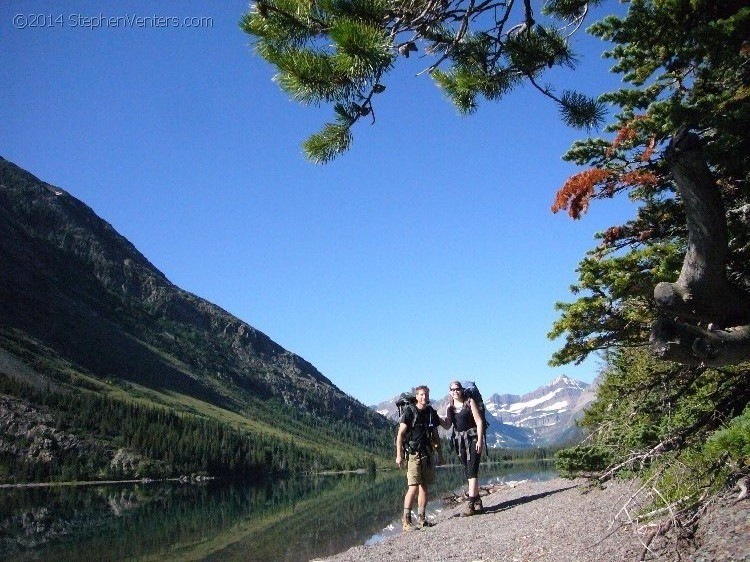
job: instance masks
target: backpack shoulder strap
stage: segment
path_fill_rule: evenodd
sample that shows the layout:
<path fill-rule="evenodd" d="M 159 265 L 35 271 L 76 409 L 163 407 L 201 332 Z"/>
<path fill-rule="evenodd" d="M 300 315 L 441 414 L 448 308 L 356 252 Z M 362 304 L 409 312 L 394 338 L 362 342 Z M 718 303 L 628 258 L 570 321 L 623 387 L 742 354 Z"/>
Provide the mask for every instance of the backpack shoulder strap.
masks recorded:
<path fill-rule="evenodd" d="M 410 426 L 408 428 L 410 431 L 413 427 L 416 421 L 418 413 L 417 410 L 416 405 L 411 403 L 407 403 L 404 408 L 404 418 L 409 413 L 411 417 L 411 423 L 406 425 Z"/>
<path fill-rule="evenodd" d="M 433 423 L 436 427 L 440 425 L 440 419 L 436 409 L 430 405 L 429 407 L 430 409 L 430 418 L 431 426 Z"/>

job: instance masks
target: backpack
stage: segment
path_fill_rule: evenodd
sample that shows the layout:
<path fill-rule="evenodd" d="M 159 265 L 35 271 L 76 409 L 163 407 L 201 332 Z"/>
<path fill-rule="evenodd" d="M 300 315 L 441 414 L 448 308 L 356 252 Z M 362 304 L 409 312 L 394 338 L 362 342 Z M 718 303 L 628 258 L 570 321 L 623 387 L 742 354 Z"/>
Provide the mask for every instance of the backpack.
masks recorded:
<path fill-rule="evenodd" d="M 398 413 L 399 421 L 407 407 L 411 405 L 416 406 L 416 399 L 415 395 L 406 392 L 401 394 L 399 398 L 396 402 Z"/>
<path fill-rule="evenodd" d="M 396 405 L 398 413 L 398 417 L 394 439 L 394 445 L 398 445 L 398 434 L 400 421 L 404 413 L 407 408 L 416 408 L 416 398 L 414 394 L 404 392 L 400 396 L 396 401 Z M 402 449 L 401 453 L 404 458 L 408 458 L 408 444 L 411 431 L 411 427 L 405 434 L 402 443 Z"/>
<path fill-rule="evenodd" d="M 488 446 L 486 436 L 488 425 L 486 410 L 481 393 L 477 387 L 474 381 L 463 381 L 462 384 L 464 396 L 473 400 L 481 414 L 484 426 L 483 439 L 485 446 L 485 452 L 488 453 Z"/>

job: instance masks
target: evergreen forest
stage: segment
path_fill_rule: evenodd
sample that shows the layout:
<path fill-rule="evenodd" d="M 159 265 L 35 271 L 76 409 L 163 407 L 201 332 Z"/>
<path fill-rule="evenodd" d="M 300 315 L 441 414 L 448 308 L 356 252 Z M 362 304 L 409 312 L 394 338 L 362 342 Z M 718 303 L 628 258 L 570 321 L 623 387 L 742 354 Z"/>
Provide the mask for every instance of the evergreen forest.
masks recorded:
<path fill-rule="evenodd" d="M 91 391 L 67 392 L 40 389 L 0 374 L 0 394 L 36 411 L 43 422 L 35 426 L 31 433 L 19 433 L 12 439 L 9 431 L 5 436 L 4 450 L 0 454 L 0 481 L 12 483 L 98 480 L 214 477 L 257 480 L 271 475 L 312 473 L 324 470 L 353 470 L 371 466 L 391 452 L 391 439 L 389 431 L 373 437 L 352 426 L 307 419 L 302 415 L 292 418 L 280 408 L 269 408 L 267 414 L 294 427 L 287 434 L 254 433 L 214 419 L 156 405 L 115 399 Z M 315 448 L 306 440 L 295 440 L 295 432 L 314 436 L 321 444 Z M 49 447 L 38 447 L 40 437 L 48 439 Z M 338 450 L 348 447 L 351 453 L 341 455 Z M 325 446 L 326 439 L 335 445 Z"/>

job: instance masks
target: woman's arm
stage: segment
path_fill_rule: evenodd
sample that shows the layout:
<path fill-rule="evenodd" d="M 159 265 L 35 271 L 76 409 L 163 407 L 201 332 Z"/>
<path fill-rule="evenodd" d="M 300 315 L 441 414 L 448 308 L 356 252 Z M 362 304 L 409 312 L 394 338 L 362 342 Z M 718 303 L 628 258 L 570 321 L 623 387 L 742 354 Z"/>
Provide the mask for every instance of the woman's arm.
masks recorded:
<path fill-rule="evenodd" d="M 471 410 L 477 427 L 478 438 L 477 439 L 477 453 L 481 453 L 482 448 L 484 444 L 484 430 L 485 430 L 483 418 L 474 400 L 471 398 L 470 403 Z"/>
<path fill-rule="evenodd" d="M 441 418 L 437 416 L 440 421 L 440 425 L 443 429 L 448 430 L 454 422 L 453 417 L 454 413 L 453 404 L 453 399 L 451 398 L 447 407 L 446 415 L 445 419 Z"/>

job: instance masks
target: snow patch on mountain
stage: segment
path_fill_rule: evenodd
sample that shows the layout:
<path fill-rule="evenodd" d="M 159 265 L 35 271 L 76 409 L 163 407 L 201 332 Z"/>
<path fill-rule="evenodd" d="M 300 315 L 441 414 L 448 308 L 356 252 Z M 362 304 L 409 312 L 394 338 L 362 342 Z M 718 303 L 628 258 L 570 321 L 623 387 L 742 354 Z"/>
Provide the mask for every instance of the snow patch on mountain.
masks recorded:
<path fill-rule="evenodd" d="M 527 409 L 534 409 L 541 404 L 543 404 L 555 397 L 555 395 L 564 390 L 563 388 L 559 388 L 541 397 L 524 402 L 520 402 L 511 404 L 502 404 L 499 408 L 495 407 L 495 411 L 500 412 L 508 412 L 515 413 L 523 411 Z"/>

